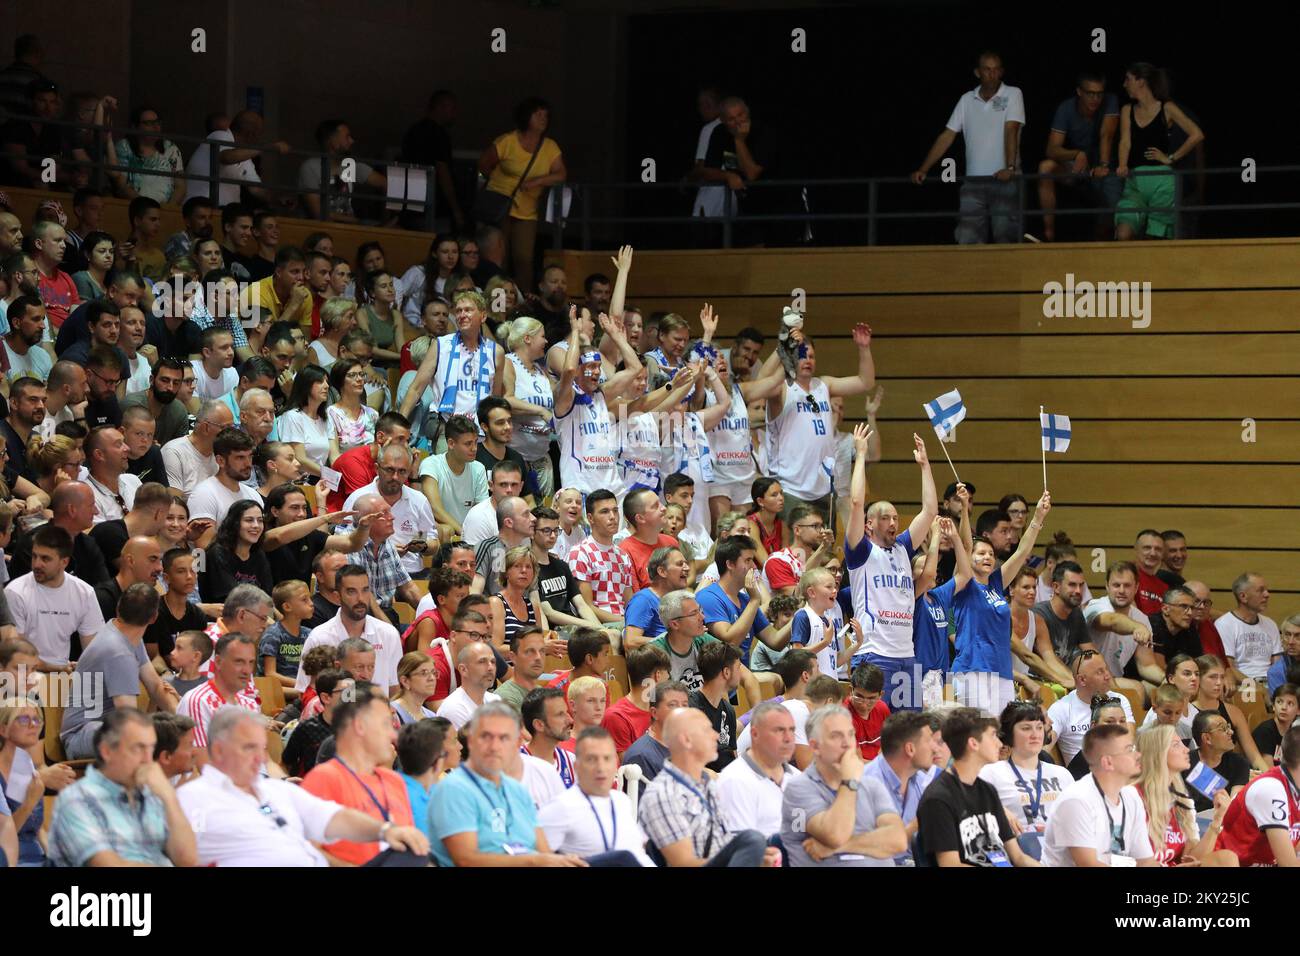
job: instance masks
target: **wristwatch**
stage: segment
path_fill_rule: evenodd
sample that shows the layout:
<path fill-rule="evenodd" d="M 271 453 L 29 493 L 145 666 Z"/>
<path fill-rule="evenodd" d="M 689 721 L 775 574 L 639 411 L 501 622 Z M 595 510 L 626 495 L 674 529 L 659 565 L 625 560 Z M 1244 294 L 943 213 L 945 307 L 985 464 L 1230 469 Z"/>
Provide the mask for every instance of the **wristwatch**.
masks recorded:
<path fill-rule="evenodd" d="M 842 780 L 839 786 L 842 788 L 846 787 L 853 792 L 857 792 L 859 788 L 859 781 L 856 779 L 851 779 L 847 780 Z"/>

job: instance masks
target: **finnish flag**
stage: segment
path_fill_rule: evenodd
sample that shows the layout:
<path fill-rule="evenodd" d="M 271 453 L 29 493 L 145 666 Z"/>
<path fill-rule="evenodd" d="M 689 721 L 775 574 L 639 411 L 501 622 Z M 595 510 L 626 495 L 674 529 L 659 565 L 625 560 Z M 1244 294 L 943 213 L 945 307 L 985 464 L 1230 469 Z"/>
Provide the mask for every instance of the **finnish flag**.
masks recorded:
<path fill-rule="evenodd" d="M 966 409 L 958 390 L 954 389 L 923 405 L 923 409 L 927 415 L 939 439 L 946 440 L 952 433 L 955 428 L 966 416 Z"/>
<path fill-rule="evenodd" d="M 1047 413 L 1040 413 L 1042 432 L 1042 450 L 1058 453 L 1064 453 L 1069 447 L 1071 436 L 1071 430 L 1070 419 L 1066 416 Z"/>

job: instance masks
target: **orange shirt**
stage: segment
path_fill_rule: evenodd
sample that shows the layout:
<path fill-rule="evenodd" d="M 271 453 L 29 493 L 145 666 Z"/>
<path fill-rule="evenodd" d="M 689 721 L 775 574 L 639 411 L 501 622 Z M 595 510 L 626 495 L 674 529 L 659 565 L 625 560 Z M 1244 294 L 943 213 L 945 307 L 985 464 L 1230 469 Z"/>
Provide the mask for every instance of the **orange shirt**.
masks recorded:
<path fill-rule="evenodd" d="M 378 768 L 372 773 L 352 773 L 339 759 L 332 759 L 313 768 L 303 780 L 302 788 L 316 796 L 362 812 L 380 821 L 386 820 L 397 826 L 413 826 L 413 816 L 405 783 L 398 774 L 387 768 Z M 338 841 L 324 846 L 327 852 L 343 860 L 358 865 L 368 862 L 380 852 L 379 842 L 363 843 Z"/>
<path fill-rule="evenodd" d="M 629 556 L 634 568 L 637 591 L 649 587 L 648 561 L 655 550 L 661 547 L 669 547 L 676 548 L 680 547 L 676 538 L 660 533 L 657 542 L 653 545 L 648 545 L 631 536 L 621 541 L 619 547 Z"/>

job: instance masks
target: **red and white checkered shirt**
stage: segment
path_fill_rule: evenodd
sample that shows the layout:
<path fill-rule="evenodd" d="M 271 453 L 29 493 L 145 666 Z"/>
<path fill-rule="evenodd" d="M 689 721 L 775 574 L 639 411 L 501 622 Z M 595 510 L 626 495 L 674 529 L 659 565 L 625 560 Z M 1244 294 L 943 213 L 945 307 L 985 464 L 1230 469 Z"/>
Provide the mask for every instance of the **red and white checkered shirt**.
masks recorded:
<path fill-rule="evenodd" d="M 194 721 L 194 747 L 207 747 L 207 728 L 212 715 L 221 707 L 230 703 L 258 713 L 260 708 L 256 697 L 244 691 L 238 692 L 234 701 L 229 701 L 221 694 L 213 680 L 192 689 L 185 694 L 178 703 L 176 713 L 186 716 Z"/>
<path fill-rule="evenodd" d="M 616 545 L 604 546 L 598 543 L 594 537 L 589 537 L 570 552 L 569 561 L 574 576 L 580 581 L 587 582 L 592 588 L 594 603 L 607 613 L 622 617 L 625 609 L 624 594 L 629 588 L 635 589 L 636 582 L 635 571 L 629 556 Z"/>

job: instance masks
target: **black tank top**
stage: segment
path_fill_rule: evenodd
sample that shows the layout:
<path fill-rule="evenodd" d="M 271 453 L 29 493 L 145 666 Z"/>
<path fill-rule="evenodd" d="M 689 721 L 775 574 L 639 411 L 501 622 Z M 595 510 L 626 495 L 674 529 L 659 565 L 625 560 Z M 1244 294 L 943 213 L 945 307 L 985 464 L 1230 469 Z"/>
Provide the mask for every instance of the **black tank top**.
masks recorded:
<path fill-rule="evenodd" d="M 1146 149 L 1155 148 L 1168 155 L 1170 154 L 1169 129 L 1164 113 L 1165 103 L 1161 102 L 1160 109 L 1152 121 L 1145 127 L 1138 124 L 1136 114 L 1136 104 L 1132 108 L 1130 114 L 1130 147 L 1128 161 L 1129 168 L 1147 165 L 1161 165 L 1155 160 L 1146 158 Z"/>
<path fill-rule="evenodd" d="M 535 610 L 532 601 L 526 597 L 525 601 L 527 608 L 526 618 L 522 619 L 516 615 L 503 592 L 500 596 L 504 609 L 504 634 L 507 644 L 511 642 L 514 636 L 528 627 L 537 625 Z"/>

